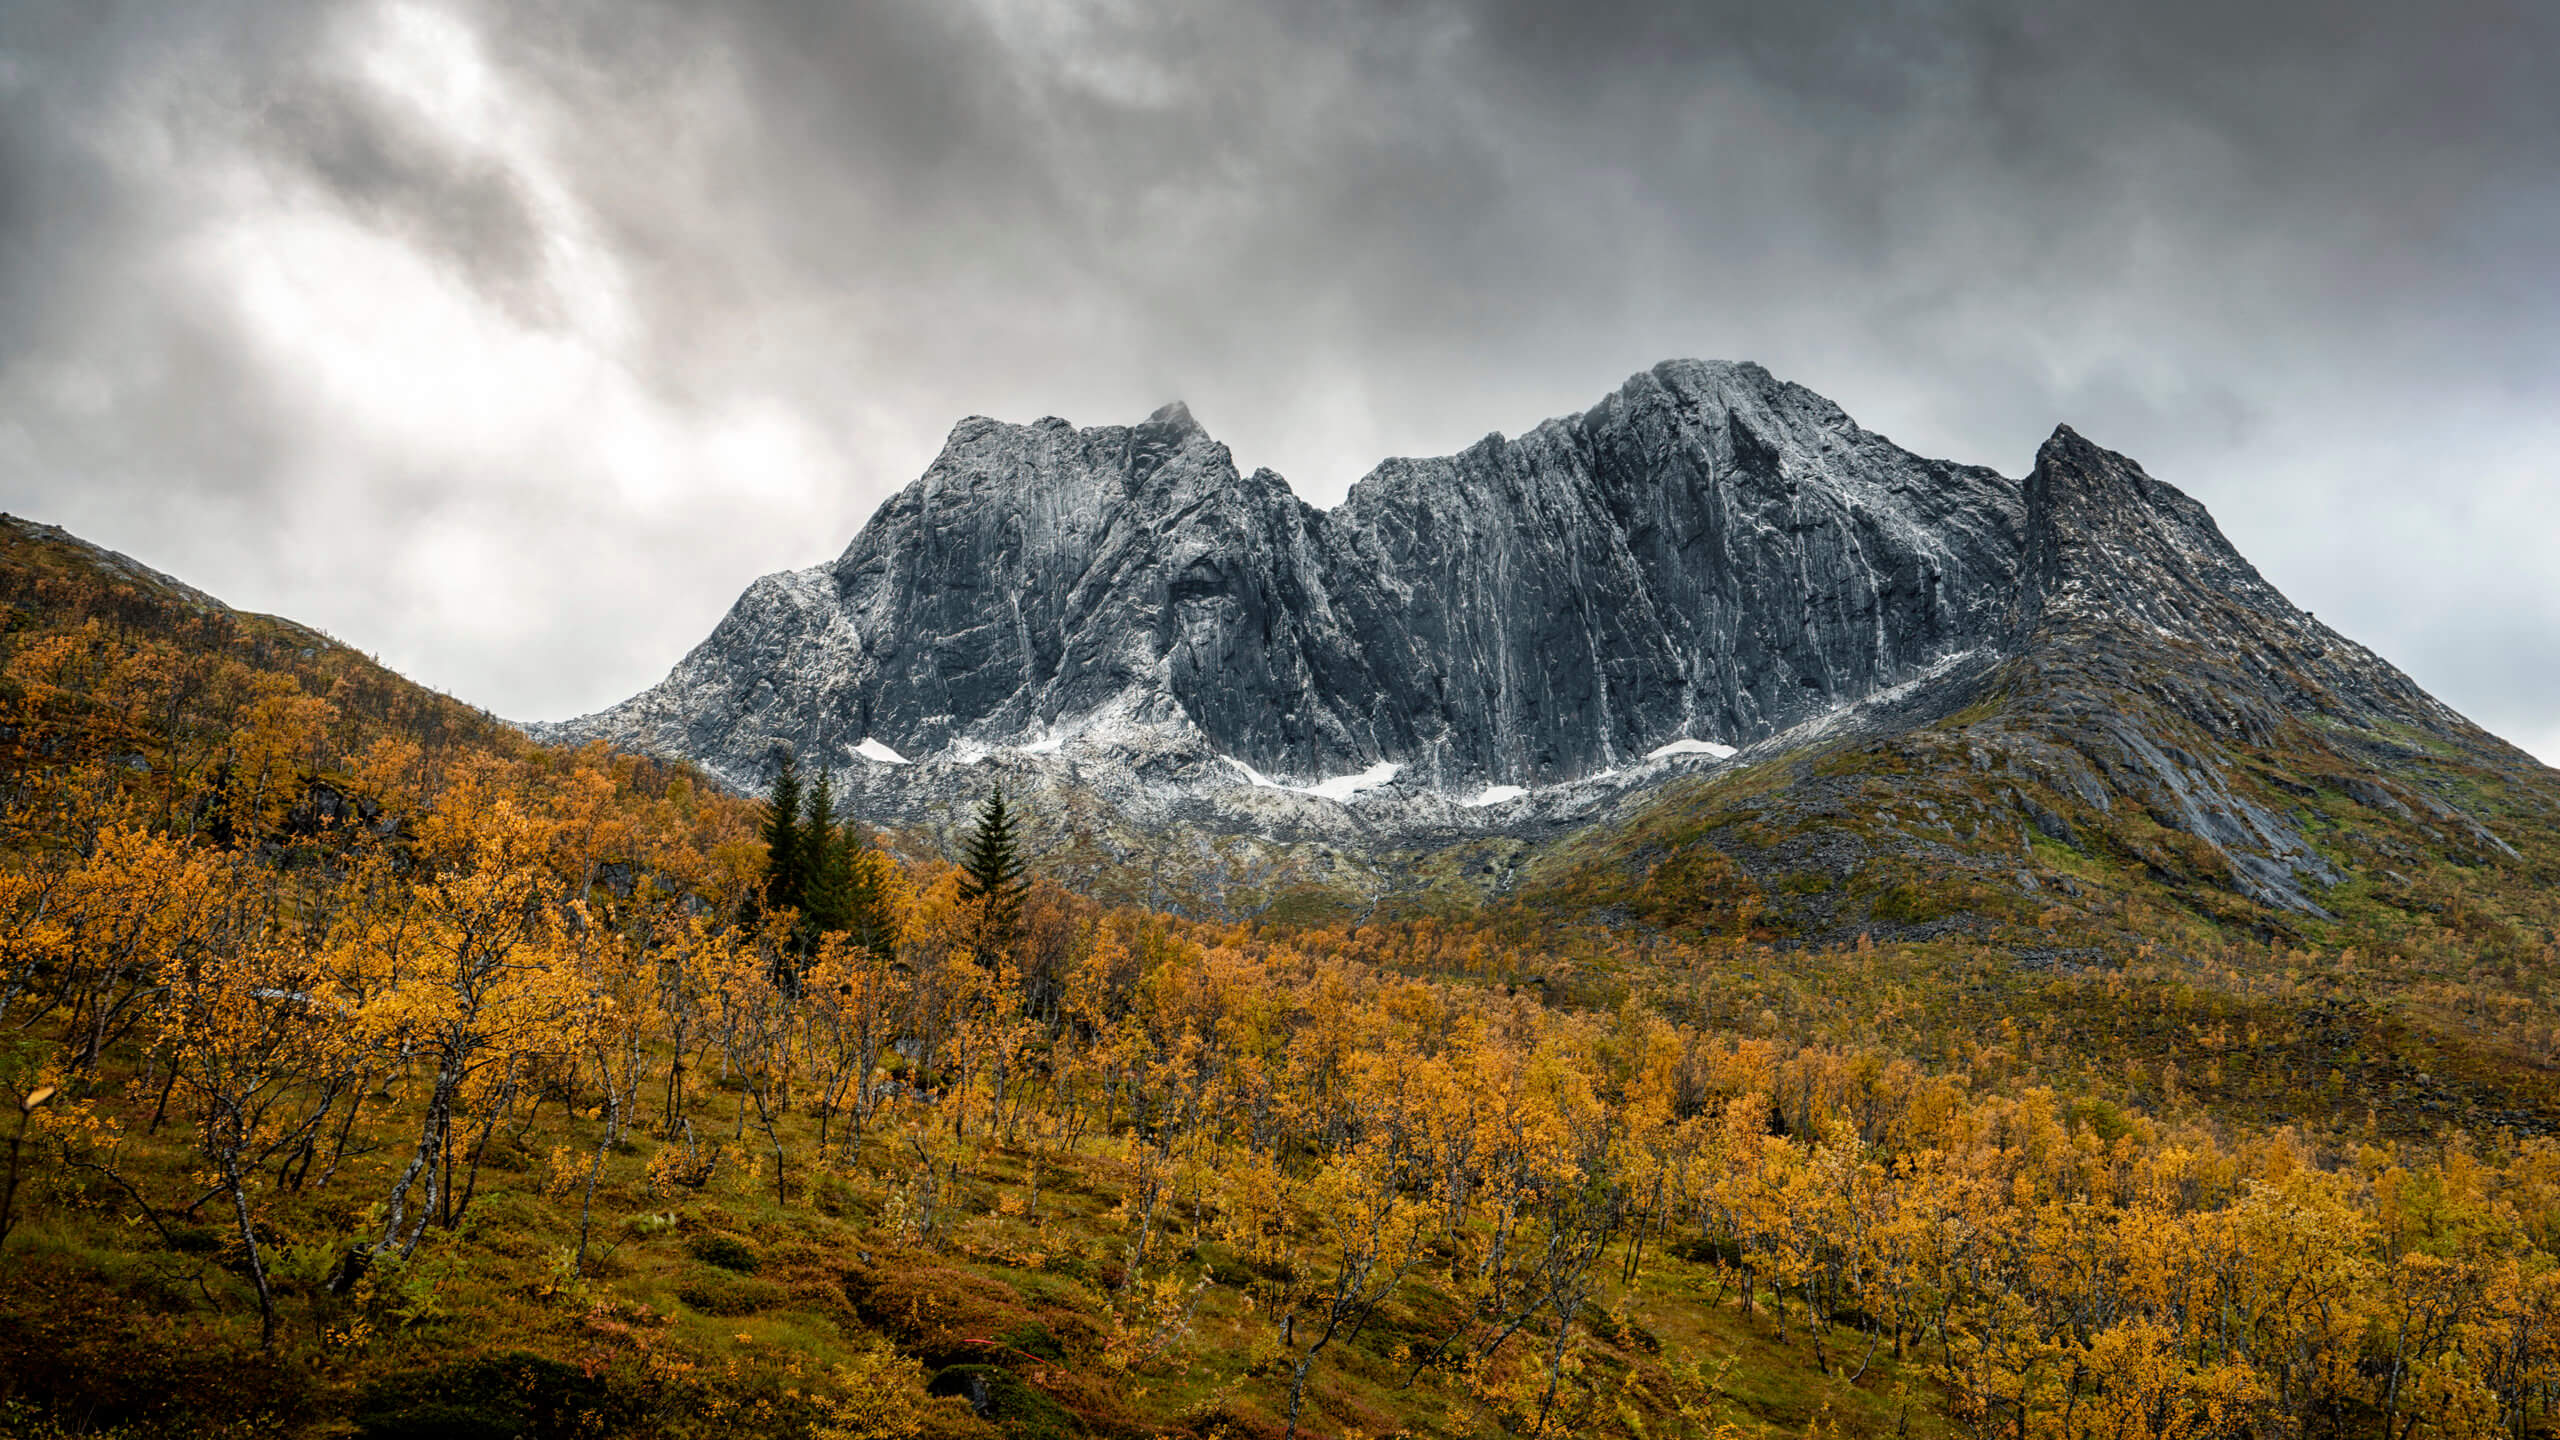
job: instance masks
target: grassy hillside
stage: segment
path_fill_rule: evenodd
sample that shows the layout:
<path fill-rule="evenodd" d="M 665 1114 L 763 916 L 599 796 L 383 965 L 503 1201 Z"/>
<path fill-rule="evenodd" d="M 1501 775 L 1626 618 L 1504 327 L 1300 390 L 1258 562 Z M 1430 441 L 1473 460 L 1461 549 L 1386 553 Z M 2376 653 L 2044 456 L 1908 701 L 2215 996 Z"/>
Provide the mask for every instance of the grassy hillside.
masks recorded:
<path fill-rule="evenodd" d="M 2224 786 L 2266 824 L 2303 836 L 2308 909 L 2272 905 L 2246 893 L 2239 857 L 2143 781 L 2082 760 L 2038 654 L 1994 674 L 1970 706 L 1901 734 L 1859 736 L 1667 790 L 1629 823 L 1587 830 L 1533 856 L 1514 900 L 1488 914 L 1524 935 L 1566 916 L 1611 916 L 1707 952 L 1751 950 L 1750 970 L 1789 973 L 1788 995 L 1814 995 L 1828 1035 L 1865 1034 L 1906 1053 L 1939 1056 L 2004 1017 L 2030 1029 L 2084 1083 L 2154 1107 L 2176 1093 L 2227 1119 L 2312 1124 L 2425 1141 L 2455 1128 L 2548 1135 L 2560 1121 L 2560 774 L 2458 721 L 2432 731 L 2291 717 L 2216 736 L 2129 684 L 2111 706 Z M 1831 998 L 1818 977 L 1863 943 L 1896 955 L 1892 999 L 1862 986 Z"/>
<path fill-rule="evenodd" d="M 2477 805 L 2514 857 L 2425 820 L 2374 822 L 2315 792 L 2332 844 L 2389 856 L 2389 899 L 2342 879 L 2320 919 L 2246 904 L 2135 818 L 1972 763 L 1962 727 L 1852 744 L 1670 795 L 1638 821 L 1533 859 L 1515 899 L 1400 916 L 1213 924 L 1074 893 L 1049 875 L 989 900 L 928 854 L 858 856 L 892 912 L 890 934 L 809 940 L 764 898 L 759 814 L 671 766 L 540 748 L 289 623 L 249 616 L 59 535 L 16 524 L 0 541 L 7 854 L 0 868 L 0 1098 L 13 1100 L 0 1245 L 0 1433 L 581 1436 L 1963 1435 L 2037 1437 L 2548 1434 L 2560 1385 L 2560 1170 L 2538 986 L 2550 956 L 2530 793 Z"/>

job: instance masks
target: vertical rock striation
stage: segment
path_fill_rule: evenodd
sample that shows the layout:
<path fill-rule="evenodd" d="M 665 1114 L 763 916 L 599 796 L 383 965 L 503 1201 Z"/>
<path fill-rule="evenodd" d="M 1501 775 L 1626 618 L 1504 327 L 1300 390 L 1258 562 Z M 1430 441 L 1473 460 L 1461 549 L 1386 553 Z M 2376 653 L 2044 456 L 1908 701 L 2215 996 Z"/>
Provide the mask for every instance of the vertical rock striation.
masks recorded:
<path fill-rule="evenodd" d="M 1988 470 L 1919 458 L 1858 427 L 1830 401 L 1754 366 L 1671 361 L 1635 377 L 1592 411 L 1441 459 L 1391 461 L 1360 482 L 1330 518 L 1361 575 L 1379 577 L 1391 609 L 1365 628 L 1398 639 L 1411 661 L 1382 676 L 1387 708 L 1415 720 L 1408 750 L 1452 783 L 1488 777 L 1529 785 L 1617 766 L 1679 737 L 1745 744 L 1872 693 L 1950 654 L 1996 642 L 2018 581 L 2023 503 L 2018 483 Z"/>
<path fill-rule="evenodd" d="M 1610 770 L 1680 738 L 1742 744 L 1774 734 L 2005 634 L 2021 574 L 2025 504 L 2019 484 L 1991 471 L 1919 458 L 1858 427 L 1834 405 L 1755 366 L 1672 361 L 1637 376 L 1591 411 L 1445 458 L 1385 463 L 1329 514 L 1305 505 L 1269 470 L 1246 474 L 1177 404 L 1130 428 L 962 421 L 925 475 L 885 505 L 835 563 L 757 581 L 707 640 L 650 692 L 547 733 L 600 737 L 693 759 L 740 784 L 759 785 L 777 741 L 834 761 L 868 738 L 910 755 L 1136 725 L 1183 732 L 1268 774 L 1312 779 L 1392 763 L 1440 787 L 1552 783 Z"/>

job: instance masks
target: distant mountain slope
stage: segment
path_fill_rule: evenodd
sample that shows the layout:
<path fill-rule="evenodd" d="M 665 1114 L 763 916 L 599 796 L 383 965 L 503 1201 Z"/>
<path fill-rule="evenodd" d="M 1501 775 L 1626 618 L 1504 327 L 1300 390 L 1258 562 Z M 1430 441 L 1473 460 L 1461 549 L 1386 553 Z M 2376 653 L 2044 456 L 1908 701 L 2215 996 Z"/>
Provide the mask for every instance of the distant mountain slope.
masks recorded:
<path fill-rule="evenodd" d="M 2042 745 L 2043 767 L 2062 789 L 2102 812 L 2126 798 L 2166 829 L 2202 838 L 2231 865 L 2237 888 L 2261 901 L 2303 911 L 2319 908 L 2302 887 L 2334 883 L 2340 875 L 2292 819 L 2279 773 L 2292 785 L 2330 775 L 2383 808 L 2402 805 L 2388 776 L 2408 751 L 2407 737 L 2423 737 L 2487 768 L 2533 771 L 2541 767 L 2458 716 L 2384 661 L 2294 607 L 2228 545 L 2201 505 L 2064 427 L 2043 446 L 2028 482 L 2030 553 L 2011 714 L 2032 718 L 2020 745 Z M 2406 793 L 2491 849 L 2515 852 L 2421 784 Z M 2261 780 L 2235 764 L 2242 754 L 2259 756 Z"/>
<path fill-rule="evenodd" d="M 290 619 L 239 610 L 192 585 L 52 525 L 0 514 L 0 619 L 20 678 L 0 678 L 0 706 L 11 712 L 0 728 L 0 768 L 128 751 L 136 761 L 159 763 L 163 746 L 225 735 L 257 697 L 255 677 L 288 678 L 301 693 L 330 701 L 343 743 L 393 732 L 432 750 L 444 746 L 515 751 L 526 748 L 522 735 L 487 713 L 410 681 L 322 632 Z"/>

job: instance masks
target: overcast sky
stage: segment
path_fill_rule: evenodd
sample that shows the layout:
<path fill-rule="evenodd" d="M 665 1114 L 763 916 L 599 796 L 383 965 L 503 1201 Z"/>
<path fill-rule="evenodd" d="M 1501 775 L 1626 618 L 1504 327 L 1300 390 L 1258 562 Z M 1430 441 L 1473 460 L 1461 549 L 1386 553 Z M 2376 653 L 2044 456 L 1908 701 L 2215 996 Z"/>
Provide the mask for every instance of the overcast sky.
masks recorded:
<path fill-rule="evenodd" d="M 502 715 L 559 719 L 654 683 L 757 574 L 831 558 L 964 414 L 1125 424 L 1178 396 L 1237 454 L 1326 505 L 1384 455 L 1441 453 L 1590 404 L 1634 371 L 1674 355 L 1758 360 L 1917 451 L 2019 472 L 2059 421 L 2201 497 L 2276 584 L 2488 726 L 2560 760 L 2560 52 L 2560 7 L 2534 0 L 1806 5 L 1497 0 L 951 0 L 461 3 L 0 0 L 0 505 L 121 549 L 244 606 L 293 615 Z"/>

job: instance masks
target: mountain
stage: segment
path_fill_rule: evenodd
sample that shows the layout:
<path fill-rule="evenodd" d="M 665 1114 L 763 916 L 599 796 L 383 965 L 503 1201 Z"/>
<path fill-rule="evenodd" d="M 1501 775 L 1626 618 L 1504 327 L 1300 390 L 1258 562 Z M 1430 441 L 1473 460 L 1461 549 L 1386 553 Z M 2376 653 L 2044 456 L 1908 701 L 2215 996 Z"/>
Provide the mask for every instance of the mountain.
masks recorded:
<path fill-rule="evenodd" d="M 1305 505 L 1269 470 L 1248 474 L 1177 405 L 1132 428 L 963 421 L 927 473 L 885 505 L 835 563 L 761 579 L 664 683 L 618 707 L 553 729 L 690 757 L 743 784 L 760 784 L 778 741 L 809 759 L 848 762 L 865 739 L 905 756 L 1023 746 L 1139 726 L 1198 742 L 1256 772 L 1314 782 L 1391 764 L 1437 791 L 1557 784 L 1612 770 L 1678 740 L 1734 746 L 1765 738 L 1998 637 L 2023 565 L 2021 488 L 1994 472 L 1921 459 L 1858 427 L 1834 405 L 1755 366 L 1675 362 L 1637 376 L 1591 411 L 1443 459 L 1387 462 L 1329 513 Z"/>
<path fill-rule="evenodd" d="M 1677 361 L 1638 374 L 1590 411 L 1439 459 L 1387 461 L 1328 512 L 1304 504 L 1270 471 L 1248 474 L 1176 404 L 1129 428 L 963 421 L 927 473 L 885 505 L 835 563 L 761 579 L 662 684 L 602 713 L 533 731 L 687 759 L 753 791 L 784 752 L 841 768 L 852 803 L 875 819 L 938 829 L 999 777 L 1096 849 L 1093 874 L 1139 856 L 1161 871 L 1150 837 L 1180 832 L 1218 900 L 1246 873 L 1265 904 L 1276 887 L 1314 883 L 1379 894 L 1410 883 L 1417 859 L 1480 840 L 1462 869 L 1508 885 L 1536 847 L 1583 828 L 1620 832 L 1678 796 L 1665 782 L 1896 737 L 1957 735 L 1961 769 L 2016 776 L 2002 805 L 2061 835 L 2134 817 L 2208 858 L 2168 867 L 2161 846 L 2127 841 L 2124 857 L 2283 912 L 2314 918 L 2347 871 L 2298 803 L 2323 788 L 2476 850 L 2514 853 L 2481 816 L 2478 777 L 2550 775 L 2276 592 L 2189 496 L 2061 427 L 2023 479 L 1916 456 L 1859 427 L 1834 404 L 1755 365 Z M 2017 855 L 1965 852 L 1950 863 L 2011 875 Z"/>
<path fill-rule="evenodd" d="M 2043 746 L 2072 793 L 2101 813 L 2128 796 L 2167 829 L 2204 839 L 2231 864 L 2238 889 L 2265 903 L 2316 913 L 2304 886 L 2334 884 L 2340 874 L 2286 815 L 2281 787 L 2250 785 L 2239 755 L 2318 750 L 2321 775 L 2390 769 L 2409 748 L 2395 733 L 2458 746 L 2487 763 L 2541 768 L 2438 703 L 2401 672 L 2292 605 L 2229 545 L 2201 505 L 2064 427 L 2043 446 L 2027 482 L 2029 552 L 2013 684 L 2032 702 L 2019 708 L 2040 720 L 2019 737 L 2020 747 Z M 2368 779 L 2343 782 L 2384 808 L 2407 809 L 2388 784 Z M 2513 849 L 2446 804 L 2420 800 L 2510 857 Z"/>

